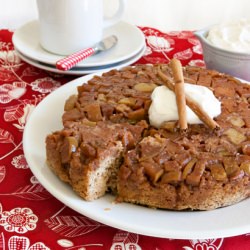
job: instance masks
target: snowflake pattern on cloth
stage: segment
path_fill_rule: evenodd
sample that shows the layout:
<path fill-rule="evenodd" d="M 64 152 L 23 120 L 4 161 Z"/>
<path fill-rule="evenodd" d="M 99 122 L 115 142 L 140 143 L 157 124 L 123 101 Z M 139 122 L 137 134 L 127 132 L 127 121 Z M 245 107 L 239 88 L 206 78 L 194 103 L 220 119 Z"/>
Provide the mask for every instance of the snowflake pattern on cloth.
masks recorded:
<path fill-rule="evenodd" d="M 37 91 L 41 93 L 49 93 L 56 89 L 60 86 L 60 82 L 54 80 L 50 77 L 44 77 L 46 78 L 37 79 L 36 81 L 32 82 L 31 81 L 31 86 L 33 91 Z"/>
<path fill-rule="evenodd" d="M 26 160 L 24 155 L 23 154 L 13 157 L 11 164 L 17 168 L 21 169 L 25 169 L 29 168 L 29 167 Z"/>
<path fill-rule="evenodd" d="M 35 214 L 34 215 L 32 210 L 28 208 L 15 208 L 10 211 L 3 211 L 1 214 L 0 221 L 0 225 L 3 226 L 6 231 L 10 232 L 14 232 L 22 234 L 26 233 L 27 231 L 31 231 L 35 229 L 36 228 L 36 224 L 38 220 L 38 218 Z"/>
<path fill-rule="evenodd" d="M 206 240 L 191 240 L 190 242 L 191 246 L 184 246 L 183 249 L 186 250 L 217 250 L 221 249 L 221 247 L 223 243 L 223 239 L 210 239 Z"/>

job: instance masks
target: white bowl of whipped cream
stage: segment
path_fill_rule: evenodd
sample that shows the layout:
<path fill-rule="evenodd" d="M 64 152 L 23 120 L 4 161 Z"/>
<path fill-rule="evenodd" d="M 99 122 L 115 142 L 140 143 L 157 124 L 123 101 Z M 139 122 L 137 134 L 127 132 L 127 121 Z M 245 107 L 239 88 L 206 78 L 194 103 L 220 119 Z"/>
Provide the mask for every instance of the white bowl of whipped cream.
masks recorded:
<path fill-rule="evenodd" d="M 250 81 L 250 19 L 241 19 L 241 20 L 220 24 L 209 27 L 199 31 L 195 32 L 196 37 L 200 40 L 203 50 L 204 60 L 207 68 L 216 70 L 220 72 L 226 73 L 231 75 L 237 77 Z"/>

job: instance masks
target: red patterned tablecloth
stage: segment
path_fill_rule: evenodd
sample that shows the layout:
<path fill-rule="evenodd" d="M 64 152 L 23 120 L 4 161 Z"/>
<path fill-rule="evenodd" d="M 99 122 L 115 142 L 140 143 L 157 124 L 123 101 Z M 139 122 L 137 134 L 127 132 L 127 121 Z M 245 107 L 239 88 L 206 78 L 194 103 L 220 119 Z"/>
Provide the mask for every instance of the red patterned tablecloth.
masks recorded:
<path fill-rule="evenodd" d="M 202 240 L 187 240 L 167 239 L 150 237 L 127 232 L 98 223 L 72 210 L 57 200 L 46 191 L 32 174 L 25 159 L 22 146 L 22 136 L 26 121 L 34 108 L 45 96 L 60 86 L 77 77 L 56 74 L 36 68 L 20 60 L 14 50 L 12 42 L 12 32 L 8 30 L 0 30 L 0 249 L 25 250 L 48 249 L 71 249 L 92 250 L 96 249 L 131 250 L 170 250 L 174 249 L 183 250 L 245 250 L 250 249 L 250 234 L 226 238 Z M 184 65 L 191 65 L 204 66 L 200 44 L 191 31 L 173 32 L 163 33 L 156 29 L 145 27 L 140 27 L 145 35 L 147 46 L 146 52 L 137 63 L 166 63 L 171 58 L 175 57 L 181 60 Z"/>

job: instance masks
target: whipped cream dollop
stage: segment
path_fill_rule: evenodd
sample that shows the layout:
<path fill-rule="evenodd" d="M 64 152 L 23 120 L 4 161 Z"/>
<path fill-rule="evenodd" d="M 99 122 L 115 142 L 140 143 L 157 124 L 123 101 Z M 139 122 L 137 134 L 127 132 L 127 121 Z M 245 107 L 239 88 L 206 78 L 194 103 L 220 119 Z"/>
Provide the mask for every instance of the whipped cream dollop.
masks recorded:
<path fill-rule="evenodd" d="M 216 46 L 220 48 L 235 52 L 248 53 L 250 53 L 250 20 L 246 19 L 241 19 L 241 20 L 223 24 L 215 26 L 210 29 L 208 33 L 207 39 L 211 44 Z"/>
<path fill-rule="evenodd" d="M 167 88 L 166 86 L 160 86 L 156 87 L 152 93 L 151 98 L 152 102 L 149 109 L 149 120 L 151 125 L 157 128 L 161 127 L 164 122 L 169 121 L 174 121 L 179 120 L 175 93 Z M 212 91 L 208 88 L 203 86 L 186 83 L 185 82 L 184 87 L 185 95 L 197 102 L 210 117 L 213 118 L 217 116 L 221 113 L 221 104 L 219 100 L 215 97 Z M 188 106 L 186 110 L 187 114 L 187 122 L 190 124 L 198 124 L 203 123 Z"/>

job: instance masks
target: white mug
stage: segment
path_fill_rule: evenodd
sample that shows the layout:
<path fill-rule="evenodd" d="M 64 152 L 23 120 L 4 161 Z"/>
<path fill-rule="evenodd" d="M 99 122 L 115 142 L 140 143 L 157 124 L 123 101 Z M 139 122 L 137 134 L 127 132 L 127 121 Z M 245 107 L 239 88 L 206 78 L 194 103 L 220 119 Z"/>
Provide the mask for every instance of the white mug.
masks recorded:
<path fill-rule="evenodd" d="M 37 4 L 39 19 L 39 33 L 40 35 L 39 40 L 42 47 L 49 52 L 61 55 L 68 55 L 85 48 L 91 47 L 102 39 L 104 29 L 113 25 L 118 22 L 121 18 L 125 8 L 126 0 L 119 0 L 119 6 L 114 16 L 108 19 L 104 18 L 103 0 L 37 0 Z"/>

